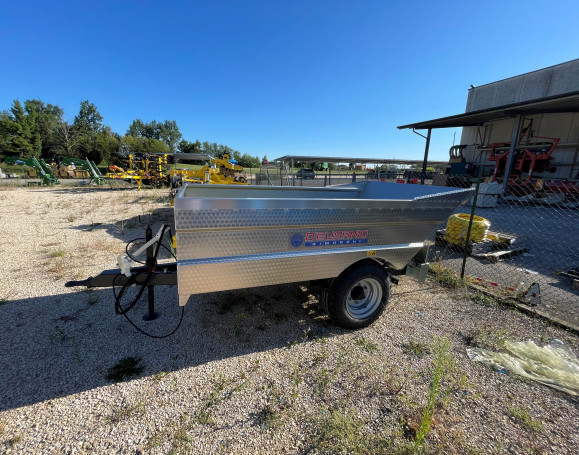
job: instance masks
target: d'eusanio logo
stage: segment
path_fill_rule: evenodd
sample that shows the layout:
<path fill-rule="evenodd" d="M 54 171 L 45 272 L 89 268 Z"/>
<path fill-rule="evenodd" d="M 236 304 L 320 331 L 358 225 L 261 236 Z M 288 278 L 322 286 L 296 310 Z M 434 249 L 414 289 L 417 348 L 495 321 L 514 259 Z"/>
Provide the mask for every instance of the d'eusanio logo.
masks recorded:
<path fill-rule="evenodd" d="M 305 247 L 323 246 L 346 245 L 367 243 L 369 234 L 369 230 L 339 230 L 337 231 L 311 231 L 305 233 L 305 243 L 304 240 L 304 236 L 298 233 L 293 234 L 290 240 L 291 245 L 296 248 L 300 247 L 303 243 Z"/>
<path fill-rule="evenodd" d="M 339 231 L 329 231 L 307 232 L 305 236 L 306 242 L 313 241 L 334 241 L 338 240 L 361 239 L 367 239 L 368 235 L 368 230 L 343 230 Z"/>
<path fill-rule="evenodd" d="M 303 237 L 301 234 L 297 233 L 292 236 L 290 241 L 292 246 L 297 248 L 298 247 L 302 245 L 303 241 Z"/>

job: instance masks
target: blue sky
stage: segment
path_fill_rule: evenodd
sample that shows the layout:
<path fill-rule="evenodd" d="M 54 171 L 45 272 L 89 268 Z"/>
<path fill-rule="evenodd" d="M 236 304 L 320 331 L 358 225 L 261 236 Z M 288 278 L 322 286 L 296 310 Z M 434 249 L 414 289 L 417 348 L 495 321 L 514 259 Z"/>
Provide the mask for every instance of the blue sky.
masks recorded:
<path fill-rule="evenodd" d="M 579 1 L 408 1 L 273 1 L 50 1 L 0 2 L 0 110 L 9 109 L 13 100 L 38 99 L 61 106 L 72 122 L 83 99 L 95 104 L 112 130 L 124 135 L 132 120 L 176 120 L 185 139 L 218 142 L 254 156 L 274 158 L 287 154 L 420 159 L 424 152 L 424 140 L 408 130 L 398 131 L 396 126 L 464 112 L 469 84 L 479 85 L 579 58 Z M 460 130 L 433 130 L 430 159 L 447 160 L 454 133 L 459 141 Z"/>

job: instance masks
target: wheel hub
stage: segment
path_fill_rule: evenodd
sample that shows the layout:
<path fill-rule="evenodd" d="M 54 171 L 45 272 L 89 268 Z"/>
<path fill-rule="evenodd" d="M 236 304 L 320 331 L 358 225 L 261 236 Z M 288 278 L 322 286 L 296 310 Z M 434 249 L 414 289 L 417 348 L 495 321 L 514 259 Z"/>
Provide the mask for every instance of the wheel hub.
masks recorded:
<path fill-rule="evenodd" d="M 357 282 L 351 287 L 346 300 L 346 309 L 350 316 L 357 319 L 363 319 L 373 314 L 377 307 L 381 304 L 383 296 L 383 291 L 379 281 L 372 278 L 367 278 Z"/>

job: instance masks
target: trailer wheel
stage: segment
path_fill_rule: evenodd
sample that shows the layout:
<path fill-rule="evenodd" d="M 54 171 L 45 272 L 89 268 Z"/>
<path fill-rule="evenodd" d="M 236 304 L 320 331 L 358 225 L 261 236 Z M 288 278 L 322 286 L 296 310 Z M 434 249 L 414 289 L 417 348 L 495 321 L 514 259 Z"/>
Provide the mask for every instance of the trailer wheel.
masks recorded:
<path fill-rule="evenodd" d="M 343 328 L 352 329 L 367 327 L 381 315 L 387 305 L 390 294 L 390 281 L 388 273 L 378 264 L 366 263 L 346 271 L 336 279 L 331 289 L 327 310 L 330 317 L 336 324 Z"/>

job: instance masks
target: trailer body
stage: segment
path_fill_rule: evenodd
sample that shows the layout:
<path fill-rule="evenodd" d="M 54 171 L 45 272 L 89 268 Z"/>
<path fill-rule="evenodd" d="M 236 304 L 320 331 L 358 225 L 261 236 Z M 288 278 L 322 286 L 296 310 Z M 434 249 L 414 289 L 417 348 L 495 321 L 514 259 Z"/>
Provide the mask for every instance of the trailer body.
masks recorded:
<path fill-rule="evenodd" d="M 378 262 L 392 274 L 402 270 L 423 246 L 425 240 L 439 224 L 446 220 L 455 208 L 466 201 L 471 194 L 471 189 L 365 181 L 319 188 L 277 186 L 185 185 L 175 199 L 174 210 L 177 245 L 177 280 L 180 305 L 185 305 L 190 295 L 203 293 L 261 286 L 335 278 L 357 263 L 370 260 Z"/>

